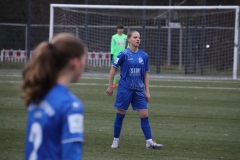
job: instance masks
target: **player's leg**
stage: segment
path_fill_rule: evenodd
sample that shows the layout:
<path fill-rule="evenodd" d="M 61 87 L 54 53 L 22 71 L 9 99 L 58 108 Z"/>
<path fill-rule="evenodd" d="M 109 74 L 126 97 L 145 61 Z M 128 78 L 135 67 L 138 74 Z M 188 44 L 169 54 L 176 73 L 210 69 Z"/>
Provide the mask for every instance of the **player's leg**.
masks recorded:
<path fill-rule="evenodd" d="M 132 91 L 124 89 L 121 85 L 120 85 L 117 92 L 116 102 L 115 102 L 114 106 L 117 110 L 116 116 L 114 122 L 114 139 L 111 148 L 118 148 L 119 144 L 119 139 L 122 127 L 123 120 L 125 116 L 126 112 L 127 109 L 130 104 L 132 96 Z"/>
<path fill-rule="evenodd" d="M 144 92 L 136 92 L 136 94 L 134 94 L 134 96 L 132 104 L 134 110 L 138 110 L 138 111 L 140 118 L 140 122 L 141 128 L 144 134 L 146 141 L 146 146 L 148 149 L 151 148 L 162 148 L 163 146 L 162 144 L 158 144 L 152 140 L 152 137 L 151 128 L 148 116 L 148 107 L 146 99 L 145 94 Z"/>
<path fill-rule="evenodd" d="M 159 144 L 153 141 L 152 138 L 151 128 L 148 116 L 148 110 L 138 110 L 140 118 L 140 121 L 142 122 L 140 122 L 142 130 L 144 134 L 146 141 L 146 148 L 149 149 L 158 149 L 163 147 L 163 145 L 161 144 Z"/>
<path fill-rule="evenodd" d="M 138 111 L 140 118 L 140 122 L 141 128 L 144 134 L 146 140 L 148 140 L 152 139 L 152 136 L 151 129 L 148 117 L 148 110 L 146 109 L 142 109 L 144 110 L 138 110 Z"/>
<path fill-rule="evenodd" d="M 126 112 L 127 111 L 123 110 L 117 109 L 116 118 L 115 116 L 114 125 L 114 137 L 113 142 L 111 146 L 111 148 L 118 148 L 119 144 L 119 139 L 122 127 L 123 120 L 125 116 Z"/>

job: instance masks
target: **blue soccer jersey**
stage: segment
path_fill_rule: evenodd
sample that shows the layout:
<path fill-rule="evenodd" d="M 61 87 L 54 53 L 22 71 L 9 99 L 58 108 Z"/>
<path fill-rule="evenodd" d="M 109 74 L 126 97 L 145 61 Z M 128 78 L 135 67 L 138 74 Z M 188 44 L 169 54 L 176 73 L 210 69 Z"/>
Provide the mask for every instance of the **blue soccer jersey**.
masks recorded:
<path fill-rule="evenodd" d="M 42 100 L 39 105 L 32 103 L 29 105 L 28 109 L 27 132 L 26 137 L 25 160 L 48 160 L 73 159 L 64 157 L 67 156 L 66 151 L 70 148 L 64 148 L 72 144 L 79 144 L 77 145 L 72 145 L 71 150 L 77 151 L 70 157 L 74 157 L 79 160 L 81 157 L 82 152 L 80 148 L 82 147 L 82 143 L 84 139 L 84 125 L 83 106 L 81 102 L 71 93 L 67 87 L 59 84 L 56 84 L 45 96 Z"/>
<path fill-rule="evenodd" d="M 148 60 L 148 54 L 143 51 L 139 49 L 137 53 L 132 52 L 129 48 L 128 48 L 120 52 L 115 61 L 113 64 L 113 66 L 117 68 L 120 67 L 121 69 L 120 74 L 121 78 L 119 82 L 119 85 L 121 85 L 125 88 L 128 89 L 132 89 L 138 91 L 144 91 L 144 86 L 145 88 L 144 82 L 145 76 L 145 72 L 149 72 L 150 70 Z"/>

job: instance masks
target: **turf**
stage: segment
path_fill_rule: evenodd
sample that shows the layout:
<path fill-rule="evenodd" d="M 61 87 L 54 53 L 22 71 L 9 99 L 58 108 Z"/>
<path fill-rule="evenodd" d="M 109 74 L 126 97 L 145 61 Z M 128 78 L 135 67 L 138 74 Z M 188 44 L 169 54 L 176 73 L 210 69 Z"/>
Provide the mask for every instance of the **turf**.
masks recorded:
<path fill-rule="evenodd" d="M 132 111 L 130 106 L 124 121 L 122 132 L 120 139 L 120 148 L 111 150 L 110 146 L 112 141 L 113 123 L 115 116 L 115 112 L 113 105 L 116 94 L 116 90 L 114 90 L 114 96 L 108 97 L 105 92 L 107 85 L 107 77 L 102 76 L 98 77 L 94 76 L 84 75 L 80 81 L 69 88 L 83 101 L 85 108 L 85 140 L 83 160 L 160 160 L 195 160 L 212 159 L 237 160 L 240 156 L 240 81 L 195 80 L 150 78 L 151 103 L 149 103 L 149 116 L 152 129 L 153 139 L 158 142 L 164 144 L 164 148 L 160 150 L 146 150 L 144 137 L 140 128 L 140 121 L 137 112 Z M 26 122 L 26 109 L 23 102 L 19 97 L 21 92 L 18 85 L 21 79 L 19 72 L 5 72 L 0 74 L 0 160 L 17 160 L 23 159 L 24 155 L 25 128 Z"/>

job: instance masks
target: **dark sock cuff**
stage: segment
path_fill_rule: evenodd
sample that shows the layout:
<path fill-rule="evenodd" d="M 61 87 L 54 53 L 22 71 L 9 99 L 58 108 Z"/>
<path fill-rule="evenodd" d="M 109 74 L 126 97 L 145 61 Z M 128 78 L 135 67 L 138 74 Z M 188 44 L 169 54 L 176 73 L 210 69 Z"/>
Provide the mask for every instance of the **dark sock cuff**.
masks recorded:
<path fill-rule="evenodd" d="M 148 117 L 143 117 L 145 118 L 141 118 L 141 123 L 144 125 L 148 125 L 149 124 L 149 120 Z"/>
<path fill-rule="evenodd" d="M 116 113 L 116 116 L 119 118 L 124 118 L 125 116 L 125 114 Z"/>

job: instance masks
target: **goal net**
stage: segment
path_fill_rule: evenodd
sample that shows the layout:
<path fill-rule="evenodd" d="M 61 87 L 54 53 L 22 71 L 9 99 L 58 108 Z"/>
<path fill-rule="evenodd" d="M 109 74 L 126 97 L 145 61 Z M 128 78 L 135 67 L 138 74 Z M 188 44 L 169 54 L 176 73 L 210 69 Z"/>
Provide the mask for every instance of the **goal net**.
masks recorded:
<path fill-rule="evenodd" d="M 126 34 L 132 30 L 137 30 L 141 36 L 141 41 L 140 48 L 149 54 L 149 62 L 152 74 L 170 75 L 177 76 L 183 76 L 220 77 L 231 78 L 235 79 L 239 78 L 238 37 L 238 17 L 239 7 L 235 6 L 210 6 L 206 7 L 200 6 L 131 6 L 91 5 L 80 5 L 52 4 L 50 18 L 50 31 L 49 38 L 58 33 L 63 32 L 69 32 L 84 40 L 88 47 L 88 56 L 86 72 L 95 72 L 108 73 L 111 65 L 110 56 L 110 50 L 111 36 L 116 33 L 116 26 L 120 23 L 124 25 L 124 33 Z"/>

